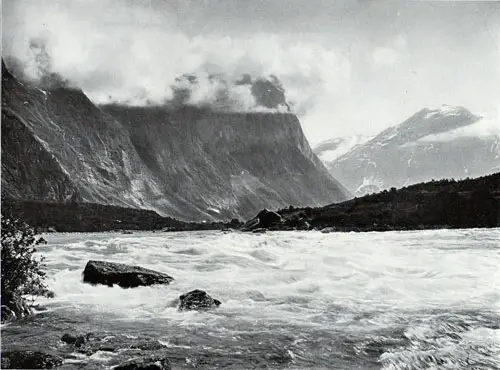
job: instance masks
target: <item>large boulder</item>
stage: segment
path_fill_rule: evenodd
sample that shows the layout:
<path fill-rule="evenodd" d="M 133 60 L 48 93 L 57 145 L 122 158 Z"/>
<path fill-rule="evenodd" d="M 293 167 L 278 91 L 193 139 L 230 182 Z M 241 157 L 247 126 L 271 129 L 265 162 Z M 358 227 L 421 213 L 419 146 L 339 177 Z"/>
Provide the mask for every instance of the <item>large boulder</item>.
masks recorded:
<path fill-rule="evenodd" d="M 282 218 L 278 213 L 264 209 L 258 213 L 258 215 L 243 225 L 242 230 L 245 231 L 251 231 L 257 229 L 268 229 L 281 223 L 282 222 Z"/>
<path fill-rule="evenodd" d="M 280 215 L 278 213 L 265 209 L 261 211 L 260 211 L 257 217 L 259 220 L 259 227 L 262 228 L 268 228 L 275 225 L 280 223 L 282 219 Z"/>
<path fill-rule="evenodd" d="M 53 368 L 62 365 L 63 361 L 61 357 L 54 355 L 37 351 L 2 351 L 1 366 L 2 369 L 40 369 Z"/>
<path fill-rule="evenodd" d="M 136 358 L 123 363 L 115 367 L 114 366 L 114 370 L 170 370 L 171 368 L 169 360 L 165 357 L 160 355 L 150 355 L 152 356 L 142 357 Z"/>
<path fill-rule="evenodd" d="M 222 303 L 218 300 L 213 298 L 204 291 L 196 289 L 188 293 L 184 294 L 179 297 L 180 300 L 179 311 L 192 310 L 206 310 L 218 307 Z"/>
<path fill-rule="evenodd" d="M 118 263 L 114 263 L 102 261 L 91 260 L 87 264 L 83 272 L 83 281 L 92 284 L 101 284 L 111 286 L 116 284 L 124 288 L 129 288 L 141 286 L 147 286 L 155 284 L 168 284 L 174 279 L 169 275 L 152 270 L 143 268 L 138 266 L 132 266 Z"/>

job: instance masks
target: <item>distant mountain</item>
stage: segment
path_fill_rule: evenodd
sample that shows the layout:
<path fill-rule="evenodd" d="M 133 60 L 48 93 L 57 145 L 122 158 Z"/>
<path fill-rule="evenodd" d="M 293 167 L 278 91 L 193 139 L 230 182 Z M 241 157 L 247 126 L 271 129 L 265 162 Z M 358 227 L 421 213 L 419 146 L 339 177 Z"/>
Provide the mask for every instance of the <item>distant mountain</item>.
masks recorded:
<path fill-rule="evenodd" d="M 264 207 L 277 208 L 290 205 L 321 205 L 344 200 L 350 196 L 349 192 L 332 177 L 310 148 L 296 116 L 289 113 L 231 113 L 186 106 L 176 108 L 156 107 L 95 106 L 81 90 L 65 87 L 63 83 L 43 89 L 22 82 L 13 77 L 2 64 L 2 190 L 4 196 L 14 199 L 60 202 L 88 202 L 154 210 L 161 214 L 192 221 L 248 218 Z"/>
<path fill-rule="evenodd" d="M 332 175 L 358 196 L 393 187 L 397 188 L 434 179 L 453 178 L 458 179 L 485 175 L 500 171 L 500 137 L 495 134 L 477 134 L 474 128 L 480 123 L 481 117 L 474 115 L 463 107 L 443 106 L 437 109 L 423 109 L 412 116 L 398 126 L 390 127 L 371 139 L 360 145 L 353 146 L 348 152 L 332 160 L 326 160 L 319 147 L 314 150 L 324 161 Z"/>

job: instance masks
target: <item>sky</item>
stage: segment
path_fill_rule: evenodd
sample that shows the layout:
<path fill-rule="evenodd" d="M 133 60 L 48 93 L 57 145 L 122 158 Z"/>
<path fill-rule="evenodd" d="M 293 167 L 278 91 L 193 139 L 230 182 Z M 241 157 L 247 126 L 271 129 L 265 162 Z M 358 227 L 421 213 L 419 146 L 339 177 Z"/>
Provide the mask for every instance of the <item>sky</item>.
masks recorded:
<path fill-rule="evenodd" d="M 49 71 L 57 73 L 72 84 L 82 88 L 95 103 L 119 102 L 128 104 L 161 103 L 172 97 L 172 86 L 182 74 L 195 74 L 201 81 L 194 96 L 198 101 L 210 101 L 219 87 L 207 77 L 217 73 L 233 80 L 245 73 L 255 76 L 275 75 L 282 83 L 293 110 L 299 117 L 306 135 L 312 145 L 329 138 L 358 134 L 372 135 L 389 126 L 400 123 L 420 109 L 438 107 L 443 104 L 464 106 L 472 112 L 500 124 L 500 2 L 486 1 L 275 0 L 3 0 L 2 56 L 16 56 L 27 78 L 36 79 Z M 248 92 L 233 86 L 230 92 L 240 104 L 239 109 L 255 109 Z"/>

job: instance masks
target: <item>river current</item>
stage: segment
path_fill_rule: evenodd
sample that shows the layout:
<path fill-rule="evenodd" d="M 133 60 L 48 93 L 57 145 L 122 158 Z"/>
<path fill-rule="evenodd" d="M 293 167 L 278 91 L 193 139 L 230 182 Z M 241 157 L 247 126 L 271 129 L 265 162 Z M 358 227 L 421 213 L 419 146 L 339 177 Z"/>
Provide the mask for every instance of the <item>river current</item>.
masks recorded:
<path fill-rule="evenodd" d="M 58 233 L 43 235 L 48 242 L 38 249 L 45 258 L 48 286 L 55 294 L 55 299 L 41 298 L 36 301 L 40 310 L 34 316 L 2 327 L 2 345 L 3 349 L 24 348 L 53 351 L 65 358 L 64 369 L 107 369 L 132 356 L 125 348 L 135 341 L 154 340 L 164 345 L 174 369 L 384 369 L 388 370 L 437 369 L 500 369 L 500 229 L 476 229 L 370 233 L 272 232 L 257 234 L 233 232 L 147 233 Z M 169 285 L 128 289 L 83 284 L 81 274 L 87 261 L 93 259 L 137 265 L 169 274 L 176 279 Z M 59 339 L 66 332 L 83 333 L 92 332 L 105 338 L 120 338 L 123 348 L 89 354 L 76 353 Z M 205 312 L 177 312 L 178 296 L 194 289 L 204 290 L 223 303 L 219 308 Z"/>

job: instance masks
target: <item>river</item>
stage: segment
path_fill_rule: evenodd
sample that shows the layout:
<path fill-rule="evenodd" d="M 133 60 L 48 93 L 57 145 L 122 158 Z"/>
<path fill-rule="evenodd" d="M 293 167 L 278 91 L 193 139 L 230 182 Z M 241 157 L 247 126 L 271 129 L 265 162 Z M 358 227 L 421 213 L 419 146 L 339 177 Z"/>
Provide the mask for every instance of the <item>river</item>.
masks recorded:
<path fill-rule="evenodd" d="M 65 358 L 64 369 L 108 369 L 133 355 L 127 348 L 135 341 L 154 340 L 164 345 L 174 369 L 404 369 L 500 369 L 500 229 L 475 229 L 371 233 L 274 232 L 259 234 L 231 232 L 147 233 L 56 233 L 44 235 L 48 243 L 39 248 L 39 253 L 45 256 L 48 286 L 57 297 L 37 299 L 41 309 L 35 316 L 2 327 L 2 348 L 25 348 L 54 351 Z M 176 279 L 169 285 L 129 289 L 83 284 L 81 274 L 90 258 L 137 265 L 169 274 Z M 115 350 L 85 354 L 77 353 L 59 339 L 66 332 L 92 333 L 118 345 Z M 194 289 L 203 289 L 223 303 L 218 309 L 205 312 L 177 312 L 177 297 Z"/>

